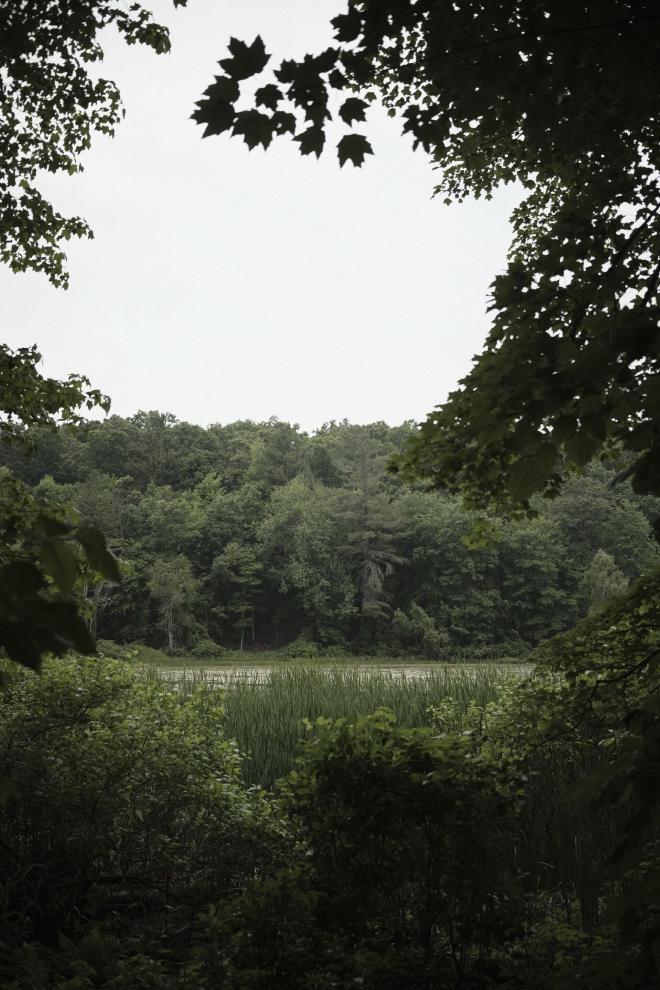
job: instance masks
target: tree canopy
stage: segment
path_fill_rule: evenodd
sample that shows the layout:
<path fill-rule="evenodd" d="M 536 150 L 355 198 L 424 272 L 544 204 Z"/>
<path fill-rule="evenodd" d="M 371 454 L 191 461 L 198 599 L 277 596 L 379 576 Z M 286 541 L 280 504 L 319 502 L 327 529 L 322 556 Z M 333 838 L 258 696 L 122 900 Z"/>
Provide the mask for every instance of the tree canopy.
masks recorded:
<path fill-rule="evenodd" d="M 123 115 L 119 90 L 113 81 L 96 77 L 89 68 L 104 57 L 98 34 L 105 28 L 113 25 L 129 44 L 145 44 L 158 53 L 169 51 L 169 34 L 139 2 L 126 5 L 117 0 L 0 0 L 0 258 L 15 271 L 35 270 L 44 272 L 54 285 L 67 287 L 64 245 L 71 237 L 92 237 L 92 231 L 81 217 L 63 217 L 38 189 L 39 172 L 74 174 L 82 169 L 79 156 L 89 147 L 93 132 L 112 134 Z M 174 6 L 185 6 L 187 0 L 173 0 Z"/>
<path fill-rule="evenodd" d="M 617 443 L 632 453 L 627 471 L 637 492 L 660 489 L 659 245 L 660 241 L 659 113 L 657 92 L 660 4 L 655 0 L 593 0 L 577 5 L 566 0 L 545 5 L 530 1 L 446 3 L 435 0 L 349 0 L 347 11 L 332 20 L 336 43 L 321 53 L 282 61 L 272 79 L 243 95 L 244 81 L 263 74 L 270 58 L 260 36 L 250 44 L 235 39 L 193 116 L 205 128 L 204 137 L 225 132 L 266 149 L 275 137 L 290 134 L 303 155 L 321 155 L 333 126 L 343 132 L 336 146 L 339 161 L 360 166 L 373 147 L 352 125 L 366 121 L 370 103 L 381 103 L 431 159 L 440 174 L 436 191 L 449 203 L 471 195 L 489 197 L 500 183 L 519 182 L 527 194 L 513 215 L 513 237 L 506 270 L 492 285 L 493 322 L 482 356 L 446 402 L 430 414 L 398 464 L 407 476 L 428 477 L 437 488 L 461 492 L 473 505 L 526 510 L 534 492 L 556 493 L 567 465 L 583 465 L 597 452 Z"/>

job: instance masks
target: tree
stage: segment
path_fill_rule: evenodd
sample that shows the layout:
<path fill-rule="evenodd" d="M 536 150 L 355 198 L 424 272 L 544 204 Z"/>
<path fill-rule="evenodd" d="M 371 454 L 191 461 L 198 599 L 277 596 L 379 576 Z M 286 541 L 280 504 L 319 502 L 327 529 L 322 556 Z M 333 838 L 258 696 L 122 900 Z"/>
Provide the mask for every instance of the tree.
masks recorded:
<path fill-rule="evenodd" d="M 267 612 L 275 623 L 275 638 L 278 646 L 281 628 L 288 639 L 304 632 L 320 642 L 339 643 L 344 642 L 350 621 L 355 615 L 355 586 L 350 564 L 345 558 L 345 532 L 338 512 L 335 492 L 301 475 L 272 492 L 266 514 L 259 529 L 260 553 L 264 563 L 264 584 L 270 592 Z"/>
<path fill-rule="evenodd" d="M 613 596 L 620 594 L 626 590 L 628 582 L 625 576 L 617 567 L 613 557 L 605 551 L 601 549 L 595 553 L 589 566 L 586 570 L 584 577 L 585 589 L 592 608 L 597 608 Z"/>
<path fill-rule="evenodd" d="M 590 0 L 579 5 L 563 0 L 544 6 L 528 0 L 448 4 L 430 0 L 349 0 L 347 12 L 333 19 L 336 43 L 320 54 L 282 62 L 269 83 L 256 89 L 253 107 L 238 109 L 242 81 L 263 72 L 270 58 L 260 36 L 250 45 L 232 38 L 222 74 L 208 87 L 193 116 L 205 127 L 204 136 L 226 132 L 243 138 L 250 148 L 292 134 L 302 154 L 322 154 L 336 97 L 344 98 L 336 114 L 342 127 L 365 120 L 370 101 L 380 101 L 430 157 L 441 175 L 437 191 L 449 201 L 472 195 L 489 197 L 500 183 L 518 181 L 528 194 L 512 217 L 514 233 L 507 270 L 493 283 L 493 324 L 484 352 L 457 391 L 429 417 L 398 464 L 409 477 L 428 477 L 437 488 L 460 492 L 480 509 L 487 501 L 506 509 L 527 508 L 534 492 L 555 493 L 568 464 L 583 466 L 602 446 L 617 442 L 634 455 L 626 470 L 637 492 L 660 489 L 660 369 L 658 358 L 660 207 L 660 130 L 656 78 L 660 41 L 658 0 Z M 339 161 L 360 165 L 372 150 L 366 136 L 350 130 L 337 143 Z"/>
<path fill-rule="evenodd" d="M 82 423 L 81 408 L 92 409 L 98 406 L 107 412 L 110 406 L 109 398 L 96 389 L 91 389 L 89 380 L 84 376 L 71 374 L 66 382 L 44 377 L 37 368 L 42 359 L 35 346 L 11 350 L 6 344 L 0 344 L 0 408 L 2 415 L 0 422 L 0 439 L 4 444 L 19 439 L 26 441 L 25 432 L 40 427 L 51 427 L 57 425 L 76 425 Z"/>
<path fill-rule="evenodd" d="M 544 507 L 543 513 L 556 524 L 570 548 L 573 566 L 580 577 L 593 558 L 595 550 L 602 549 L 612 556 L 617 566 L 627 578 L 634 579 L 647 572 L 660 563 L 660 547 L 651 539 L 647 514 L 643 511 L 647 502 L 652 504 L 648 507 L 653 510 L 652 500 L 647 497 L 635 497 L 626 483 L 612 484 L 616 476 L 614 470 L 606 471 L 602 465 L 590 465 L 582 477 L 567 478 L 558 497 Z M 653 518 L 658 514 L 652 511 L 648 514 Z"/>
<path fill-rule="evenodd" d="M 54 285 L 67 287 L 64 245 L 71 237 L 93 236 L 84 219 L 63 217 L 38 191 L 39 172 L 80 172 L 80 156 L 89 147 L 94 131 L 112 135 L 123 114 L 119 92 L 113 81 L 93 77 L 88 68 L 104 58 L 99 35 L 104 28 L 114 26 L 129 44 L 141 43 L 160 53 L 169 51 L 168 29 L 153 21 L 152 14 L 138 3 L 127 5 L 115 0 L 0 0 L 0 72 L 2 79 L 0 106 L 3 125 L 0 131 L 0 258 L 15 271 L 43 271 Z M 173 0 L 174 6 L 184 6 L 188 0 Z"/>
<path fill-rule="evenodd" d="M 336 461 L 344 476 L 344 486 L 335 495 L 335 511 L 344 532 L 343 552 L 352 571 L 355 589 L 355 603 L 359 619 L 359 639 L 367 639 L 378 623 L 390 617 L 391 611 L 386 586 L 388 580 L 403 561 L 396 548 L 396 535 L 401 527 L 401 515 L 397 503 L 390 498 L 385 484 L 384 471 L 387 457 L 390 452 L 389 445 L 378 436 L 380 423 L 363 427 L 344 424 L 336 442 Z"/>
<path fill-rule="evenodd" d="M 228 612 L 234 628 L 239 633 L 239 650 L 243 650 L 246 633 L 250 630 L 252 643 L 255 643 L 255 597 L 260 586 L 260 578 L 261 566 L 254 547 L 231 541 L 213 563 L 211 576 L 215 584 L 219 586 L 221 598 L 220 604 L 222 609 Z"/>
<path fill-rule="evenodd" d="M 4 468 L 0 473 L 0 646 L 10 658 L 37 669 L 45 652 L 60 655 L 73 648 L 85 653 L 94 652 L 94 644 L 81 614 L 75 592 L 85 565 L 112 582 L 120 580 L 117 562 L 107 548 L 104 536 L 94 528 L 71 521 L 63 507 L 49 505 L 36 497 Z M 87 389 L 87 379 L 72 375 L 67 382 L 44 378 L 37 369 L 40 356 L 34 347 L 13 352 L 0 344 L 0 435 L 5 443 L 25 449 L 30 447 L 29 427 L 54 429 L 58 423 L 75 424 L 81 421 L 80 408 L 107 407 L 108 400 L 97 391 Z"/>
<path fill-rule="evenodd" d="M 276 486 L 284 485 L 299 472 L 302 443 L 305 435 L 300 433 L 298 426 L 279 421 L 274 417 L 260 426 L 261 439 L 254 445 L 250 466 L 246 478 L 261 489 L 270 490 Z"/>
<path fill-rule="evenodd" d="M 186 631 L 195 623 L 193 610 L 198 591 L 197 583 L 193 578 L 189 562 L 182 554 L 170 559 L 157 559 L 152 566 L 148 587 L 159 608 L 160 623 L 166 637 L 168 652 L 173 653 L 178 645 L 182 643 Z"/>

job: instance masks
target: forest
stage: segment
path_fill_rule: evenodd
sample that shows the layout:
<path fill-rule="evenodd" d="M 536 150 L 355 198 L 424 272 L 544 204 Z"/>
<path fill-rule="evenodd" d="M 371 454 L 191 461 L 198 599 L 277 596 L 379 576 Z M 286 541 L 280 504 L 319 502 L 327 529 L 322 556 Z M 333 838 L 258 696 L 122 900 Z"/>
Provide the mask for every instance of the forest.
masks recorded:
<path fill-rule="evenodd" d="M 296 56 L 274 59 L 261 34 L 228 38 L 188 114 L 204 148 L 258 150 L 265 176 L 285 144 L 294 161 L 334 157 L 337 169 L 369 171 L 373 110 L 390 118 L 427 162 L 443 204 L 492 199 L 505 185 L 517 190 L 506 251 L 484 307 L 484 343 L 469 370 L 422 422 L 328 422 L 311 433 L 278 418 L 200 425 L 157 411 L 112 416 L 111 400 L 82 373 L 50 378 L 37 345 L 0 343 L 0 989 L 13 990 L 648 990 L 660 981 L 660 149 L 658 0 L 554 0 L 347 0 L 328 26 L 328 47 L 314 51 L 283 16 Z M 94 236 L 86 218 L 65 215 L 47 179 L 78 177 L 91 142 L 113 135 L 125 115 L 119 87 L 101 74 L 106 48 L 138 46 L 165 57 L 172 47 L 169 29 L 137 0 L 0 0 L 0 260 L 13 275 L 66 290 L 80 262 L 69 243 Z M 359 288 L 369 298 L 397 275 L 385 265 Z M 354 337 L 362 325 L 347 297 L 340 319 Z M 27 281 L 21 340 L 32 334 Z M 123 320 L 120 294 L 107 327 Z M 251 291 L 261 292 L 260 272 L 251 268 Z M 120 182 L 102 194 L 118 203 Z M 350 228 L 368 227 L 358 209 Z"/>
<path fill-rule="evenodd" d="M 153 412 L 34 435 L 31 455 L 5 445 L 0 462 L 54 510 L 102 530 L 124 570 L 120 586 L 90 578 L 85 587 L 87 618 L 96 637 L 125 644 L 136 642 L 173 652 L 213 656 L 224 648 L 334 648 L 358 653 L 413 654 L 439 659 L 460 656 L 520 656 L 544 638 L 564 630 L 658 563 L 659 552 L 651 526 L 660 513 L 656 497 L 635 495 L 628 484 L 611 484 L 621 465 L 596 463 L 566 483 L 560 496 L 548 503 L 537 499 L 536 518 L 519 522 L 486 516 L 493 526 L 483 547 L 468 546 L 478 514 L 465 509 L 457 497 L 406 483 L 386 468 L 414 431 L 414 425 L 329 423 L 311 436 L 285 422 L 244 422 L 202 428 Z"/>

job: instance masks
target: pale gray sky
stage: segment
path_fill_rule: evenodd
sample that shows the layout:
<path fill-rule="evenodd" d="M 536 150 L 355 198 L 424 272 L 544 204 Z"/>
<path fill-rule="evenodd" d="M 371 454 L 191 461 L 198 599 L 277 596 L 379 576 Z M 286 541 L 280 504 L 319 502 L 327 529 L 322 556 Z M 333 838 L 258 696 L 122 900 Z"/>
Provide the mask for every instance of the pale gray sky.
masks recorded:
<path fill-rule="evenodd" d="M 1 338 L 16 348 L 37 342 L 44 356 L 44 372 L 60 377 L 82 371 L 113 398 L 113 412 L 128 416 L 139 409 L 159 409 L 199 424 L 276 416 L 312 429 L 333 418 L 359 422 L 422 419 L 464 375 L 487 333 L 487 286 L 504 265 L 509 233 L 507 218 L 517 198 L 515 189 L 504 190 L 496 199 L 448 207 L 431 197 L 435 177 L 423 152 L 413 153 L 397 122 L 375 114 L 366 129 L 376 153 L 360 171 L 347 164 L 341 171 L 332 153 L 320 159 L 302 158 L 288 138 L 250 153 L 241 141 L 223 136 L 204 140 L 189 116 L 233 35 L 249 41 L 260 31 L 274 59 L 320 49 L 330 41 L 329 18 L 343 9 L 343 0 L 190 0 L 190 8 L 173 12 L 169 2 L 157 0 L 150 6 L 171 29 L 173 52 L 165 57 L 109 39 L 102 73 L 120 84 L 128 115 L 113 140 L 97 136 L 82 176 L 50 178 L 44 185 L 63 211 L 84 216 L 94 227 L 95 240 L 74 243 L 69 250 L 70 290 L 54 290 L 41 275 L 14 275 L 0 268 Z"/>

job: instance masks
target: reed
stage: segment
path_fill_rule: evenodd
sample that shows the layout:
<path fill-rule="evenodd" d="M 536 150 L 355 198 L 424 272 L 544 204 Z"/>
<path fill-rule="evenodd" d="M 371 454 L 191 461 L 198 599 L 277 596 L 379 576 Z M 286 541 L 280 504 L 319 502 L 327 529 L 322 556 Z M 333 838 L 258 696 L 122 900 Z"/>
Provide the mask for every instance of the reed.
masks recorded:
<path fill-rule="evenodd" d="M 452 698 L 452 710 L 459 715 L 476 706 L 481 708 L 495 699 L 502 684 L 520 675 L 519 669 L 494 665 L 457 666 L 438 665 L 424 672 L 368 670 L 341 665 L 329 667 L 290 663 L 264 672 L 252 671 L 245 675 L 226 676 L 220 688 L 225 692 L 225 733 L 236 740 L 246 757 L 243 771 L 246 782 L 268 787 L 291 769 L 299 752 L 299 742 L 307 730 L 306 723 L 320 716 L 351 719 L 383 707 L 391 708 L 399 724 L 409 727 L 431 725 L 428 709 Z M 183 692 L 203 682 L 211 692 L 220 689 L 212 668 L 179 670 L 173 683 Z M 144 676 L 166 676 L 150 668 Z"/>

